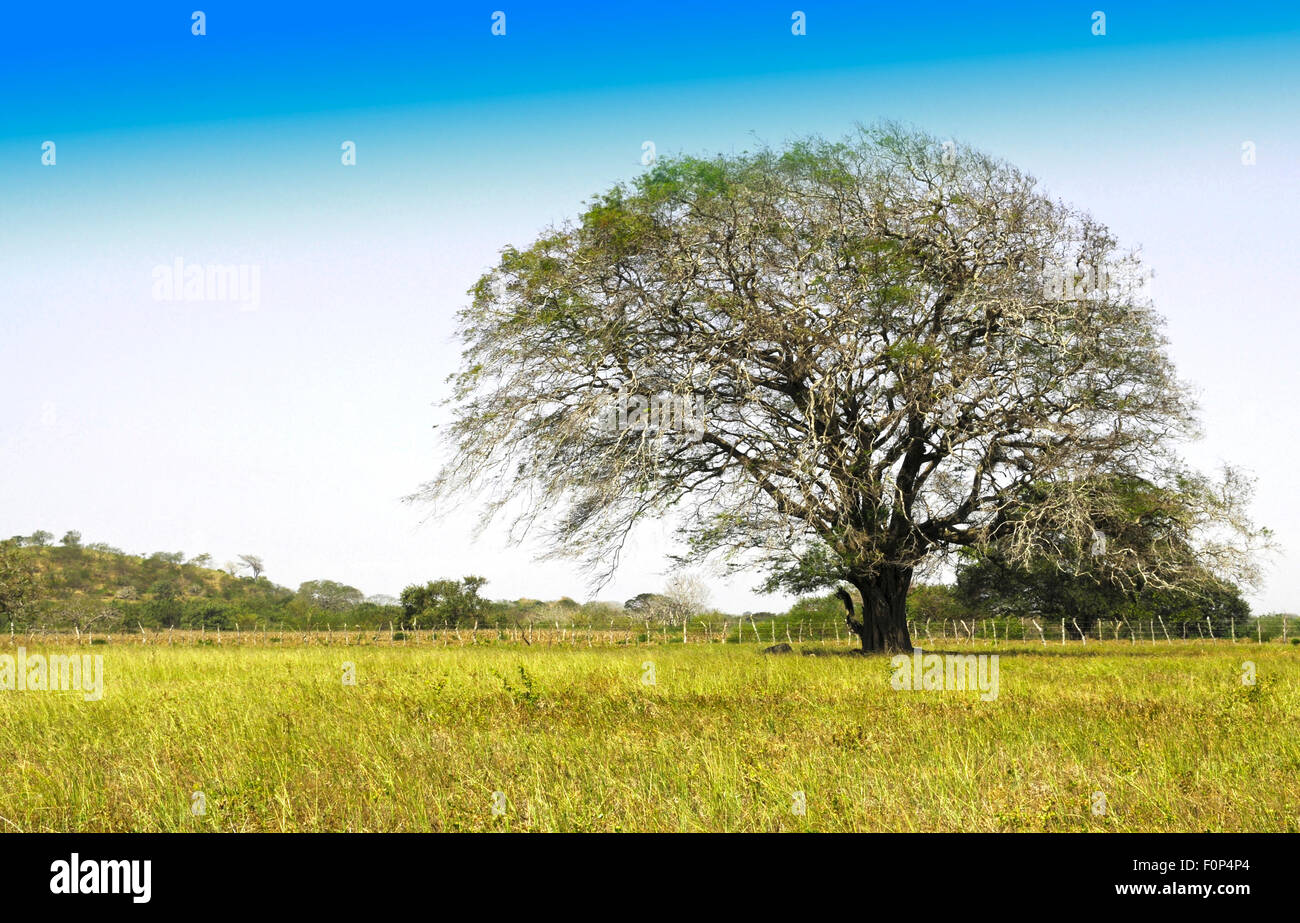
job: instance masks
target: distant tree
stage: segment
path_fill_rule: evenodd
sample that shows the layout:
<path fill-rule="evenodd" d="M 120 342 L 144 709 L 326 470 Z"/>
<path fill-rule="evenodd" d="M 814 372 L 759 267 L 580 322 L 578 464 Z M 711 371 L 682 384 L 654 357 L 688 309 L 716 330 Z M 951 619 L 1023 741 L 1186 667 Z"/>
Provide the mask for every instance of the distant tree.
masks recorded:
<path fill-rule="evenodd" d="M 148 592 L 153 598 L 163 600 L 170 600 L 178 598 L 181 594 L 181 588 L 177 582 L 171 579 L 164 579 L 156 582 L 148 588 Z"/>
<path fill-rule="evenodd" d="M 80 531 L 68 530 L 64 535 L 60 541 L 65 547 L 74 548 L 80 548 L 82 537 Z"/>
<path fill-rule="evenodd" d="M 844 607 L 838 593 L 829 593 L 824 595 L 801 597 L 792 605 L 787 615 L 795 619 L 808 619 L 816 624 L 839 621 L 843 619 Z"/>
<path fill-rule="evenodd" d="M 207 553 L 200 553 L 189 560 L 188 564 L 202 568 L 207 568 L 211 566 L 212 556 Z"/>
<path fill-rule="evenodd" d="M 333 581 L 323 579 L 307 581 L 301 584 L 297 593 L 298 599 L 311 606 L 327 611 L 335 612 L 344 611 L 355 607 L 363 601 L 363 594 L 359 589 Z"/>
<path fill-rule="evenodd" d="M 907 603 L 908 617 L 914 621 L 959 619 L 970 615 L 970 611 L 962 602 L 953 586 L 945 584 L 933 584 L 919 583 L 913 585 L 909 592 Z"/>
<path fill-rule="evenodd" d="M 1252 616 L 1251 609 L 1238 587 L 1229 583 L 1218 581 L 1204 587 L 1194 594 L 1180 593 L 1161 588 L 1149 588 L 1134 595 L 1121 614 L 1131 620 L 1144 621 L 1157 619 L 1172 625 L 1188 622 L 1205 623 L 1207 619 L 1216 633 L 1228 634 L 1230 621 L 1239 625 Z"/>
<path fill-rule="evenodd" d="M 994 556 L 986 556 L 960 567 L 954 592 L 955 600 L 976 615 L 1064 620 L 1086 632 L 1100 620 L 1161 620 L 1167 623 L 1195 622 L 1203 624 L 1208 617 L 1215 630 L 1227 630 L 1228 622 L 1248 619 L 1251 609 L 1237 586 L 1205 576 L 1199 580 L 1195 593 L 1160 585 L 1127 589 L 1112 583 L 1064 571 L 1043 560 L 1023 567 Z"/>
<path fill-rule="evenodd" d="M 52 533 L 42 530 L 37 530 L 28 538 L 28 542 L 32 545 L 40 547 L 47 546 L 53 538 Z"/>
<path fill-rule="evenodd" d="M 660 601 L 660 594 L 648 592 L 638 594 L 624 603 L 624 609 L 630 612 L 639 613 L 650 607 L 654 606 Z"/>
<path fill-rule="evenodd" d="M 1216 503 L 1235 506 L 1237 501 L 1216 500 L 1206 483 L 1184 477 L 1173 487 L 1160 485 L 1139 477 L 1097 477 L 1076 479 L 1070 489 L 1087 495 L 1086 506 L 1091 510 L 1089 522 L 1062 522 L 1053 506 L 1050 493 L 1038 485 L 1030 485 L 1004 513 L 1010 523 L 1022 517 L 1043 520 L 1032 530 L 1033 542 L 1019 547 L 1015 536 L 1029 534 L 1011 529 L 985 544 L 968 548 L 959 558 L 955 594 L 963 604 L 986 614 L 1071 620 L 1086 632 L 1098 619 L 1113 619 L 1148 611 L 1155 617 L 1175 618 L 1175 613 L 1200 613 L 1199 617 L 1243 617 L 1250 612 L 1237 587 L 1208 565 L 1218 553 L 1230 559 L 1236 550 L 1209 542 L 1195 549 L 1191 537 Z"/>
<path fill-rule="evenodd" d="M 180 620 L 180 628 L 201 628 L 206 630 L 225 629 L 234 629 L 236 625 L 236 611 L 227 603 L 220 600 L 197 599 L 187 601 L 181 609 Z"/>
<path fill-rule="evenodd" d="M 699 615 L 708 609 L 710 593 L 706 584 L 698 576 L 679 572 L 669 579 L 660 598 L 659 611 L 658 615 L 670 625 L 683 625 L 690 619 Z"/>
<path fill-rule="evenodd" d="M 138 613 L 140 620 L 157 627 L 170 628 L 179 627 L 181 623 L 182 605 L 180 601 L 171 597 L 149 599 L 139 605 Z"/>
<path fill-rule="evenodd" d="M 52 627 L 72 627 L 83 633 L 101 623 L 116 624 L 121 618 L 121 611 L 97 599 L 78 595 L 59 601 L 43 614 L 42 622 Z"/>
<path fill-rule="evenodd" d="M 242 567 L 251 571 L 254 581 L 261 575 L 265 568 L 262 559 L 258 556 L 250 554 L 241 554 L 238 559 Z"/>
<path fill-rule="evenodd" d="M 0 543 L 0 615 L 7 620 L 20 621 L 25 620 L 39 596 L 39 585 L 35 568 L 28 556 L 15 542 Z"/>
<path fill-rule="evenodd" d="M 440 624 L 452 627 L 471 624 L 481 619 L 487 603 L 479 595 L 479 591 L 486 582 L 485 578 L 469 576 L 460 581 L 448 580 L 432 581 L 422 586 L 412 585 L 403 589 L 400 600 L 404 610 L 403 627 L 412 627 L 416 622 L 428 626 Z"/>

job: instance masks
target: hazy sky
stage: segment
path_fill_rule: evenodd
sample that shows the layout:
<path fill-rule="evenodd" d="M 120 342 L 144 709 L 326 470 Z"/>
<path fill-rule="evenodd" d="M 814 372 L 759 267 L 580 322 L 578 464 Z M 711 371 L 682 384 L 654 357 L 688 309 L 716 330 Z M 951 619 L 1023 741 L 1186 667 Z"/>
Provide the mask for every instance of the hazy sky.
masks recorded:
<path fill-rule="evenodd" d="M 1275 529 L 1283 546 L 1257 608 L 1300 610 L 1300 507 L 1296 479 L 1300 165 L 1300 6 L 1241 3 L 837 3 L 543 4 L 494 0 L 487 4 L 311 4 L 291 12 L 253 3 L 205 5 L 207 35 L 192 36 L 190 10 L 164 3 L 11 6 L 0 35 L 0 451 L 0 535 L 72 529 L 129 550 L 261 554 L 279 584 L 328 576 L 376 594 L 435 577 L 483 574 L 493 598 L 586 596 L 580 576 L 488 535 L 472 544 L 469 517 L 433 522 L 399 501 L 439 468 L 436 403 L 457 360 L 452 323 L 469 287 L 505 244 L 527 245 L 545 225 L 576 215 L 586 197 L 639 173 L 645 140 L 661 153 L 731 151 L 890 117 L 987 149 L 1036 175 L 1050 193 L 1087 208 L 1129 244 L 1143 246 L 1179 369 L 1200 391 L 1206 438 L 1188 451 L 1198 465 L 1240 464 L 1258 476 L 1257 518 Z M 261 283 L 256 304 L 156 300 L 154 267 L 187 264 L 247 265 Z M 664 533 L 648 529 L 602 598 L 619 599 L 662 585 Z M 776 608 L 782 600 L 748 593 L 758 579 L 715 585 L 715 602 L 736 610 Z M 790 34 L 794 9 L 806 13 L 807 35 Z M 356 166 L 341 165 L 342 142 L 356 143 Z M 506 12 L 506 35 L 491 35 L 491 14 Z M 1106 35 L 1092 35 L 1095 9 L 1106 13 Z M 55 165 L 42 164 L 44 142 L 54 141 Z M 1256 164 L 1243 165 L 1243 143 L 1253 142 Z"/>

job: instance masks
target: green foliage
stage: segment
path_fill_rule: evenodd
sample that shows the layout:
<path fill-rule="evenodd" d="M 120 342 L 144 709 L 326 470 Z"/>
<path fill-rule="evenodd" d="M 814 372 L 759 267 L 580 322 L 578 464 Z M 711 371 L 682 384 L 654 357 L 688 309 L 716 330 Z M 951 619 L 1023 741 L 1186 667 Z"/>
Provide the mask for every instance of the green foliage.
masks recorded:
<path fill-rule="evenodd" d="M 803 598 L 796 601 L 789 611 L 789 617 L 796 619 L 807 619 L 818 624 L 829 622 L 843 622 L 845 617 L 845 610 L 844 605 L 834 593 L 821 596 Z"/>
<path fill-rule="evenodd" d="M 402 623 L 403 628 L 421 625 L 427 628 L 438 626 L 454 627 L 462 625 L 468 626 L 483 619 L 486 601 L 479 596 L 479 591 L 486 582 L 485 578 L 468 576 L 459 581 L 443 579 L 429 582 L 422 586 L 410 585 L 403 590 L 400 598 L 403 612 Z"/>
<path fill-rule="evenodd" d="M 357 588 L 326 579 L 303 582 L 297 591 L 297 599 L 310 606 L 329 612 L 343 612 L 355 608 L 363 602 L 364 594 Z"/>
<path fill-rule="evenodd" d="M 907 617 L 915 621 L 954 619 L 968 618 L 971 614 L 958 595 L 955 587 L 944 584 L 915 584 L 911 587 L 907 600 Z"/>
<path fill-rule="evenodd" d="M 131 555 L 104 543 L 81 544 L 79 539 L 52 546 L 48 533 L 11 539 L 0 544 L 0 610 L 19 625 L 38 623 L 55 629 L 81 625 L 135 628 L 233 627 L 238 625 L 325 626 L 348 619 L 359 625 L 356 615 L 308 605 L 294 608 L 295 593 L 264 578 L 239 578 L 201 565 L 210 556 L 200 554 L 186 563 L 182 552 L 156 552 L 147 556 Z M 365 614 L 376 627 L 393 619 L 397 608 L 374 607 Z"/>
<path fill-rule="evenodd" d="M 0 617 L 17 622 L 24 622 L 39 593 L 37 573 L 29 555 L 17 544 L 11 540 L 0 544 Z"/>
<path fill-rule="evenodd" d="M 1240 620 L 1250 616 L 1250 608 L 1237 587 L 1218 581 L 1206 580 L 1185 588 L 1150 587 L 1131 591 L 1092 576 L 1064 571 L 1045 561 L 1026 567 L 1011 566 L 994 552 L 967 558 L 958 571 L 954 598 L 973 615 L 981 618 L 998 615 L 1057 620 L 1076 620 L 1086 632 L 1098 619 L 1161 620 L 1167 623 L 1202 622 L 1208 617 L 1216 631 L 1226 631 L 1229 620 Z"/>
<path fill-rule="evenodd" d="M 213 630 L 217 629 L 232 630 L 236 628 L 238 620 L 238 613 L 235 607 L 220 600 L 206 599 L 187 600 L 181 608 L 180 628 Z"/>
<path fill-rule="evenodd" d="M 643 613 L 647 612 L 653 608 L 655 604 L 663 599 L 661 594 L 650 592 L 647 592 L 638 594 L 624 603 L 624 609 L 630 612 L 637 613 Z"/>

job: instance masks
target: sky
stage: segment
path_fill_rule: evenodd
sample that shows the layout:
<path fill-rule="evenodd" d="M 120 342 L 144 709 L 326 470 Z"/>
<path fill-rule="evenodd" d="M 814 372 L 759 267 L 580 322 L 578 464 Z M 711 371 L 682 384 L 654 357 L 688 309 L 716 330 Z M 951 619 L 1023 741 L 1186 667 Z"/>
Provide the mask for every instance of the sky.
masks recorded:
<path fill-rule="evenodd" d="M 293 588 L 306 579 L 335 578 L 375 595 L 433 578 L 482 574 L 493 598 L 593 596 L 577 568 L 534 561 L 538 546 L 508 546 L 500 528 L 474 538 L 470 511 L 435 520 L 402 500 L 435 474 L 447 453 L 434 430 L 459 355 L 453 323 L 469 287 L 506 245 L 527 246 L 545 227 L 575 216 L 590 196 L 639 174 L 647 140 L 659 154 L 731 152 L 890 118 L 987 150 L 1034 174 L 1048 193 L 1087 209 L 1146 257 L 1176 365 L 1201 396 L 1203 437 L 1186 455 L 1207 470 L 1229 461 L 1257 477 L 1255 518 L 1274 529 L 1282 552 L 1270 560 L 1256 611 L 1300 610 L 1300 492 L 1295 489 L 1299 263 L 1295 211 L 1300 198 L 1300 6 L 1263 3 L 767 3 L 493 3 L 202 5 L 204 34 L 194 35 L 193 8 L 172 3 L 23 5 L 5 9 L 0 59 L 0 535 L 72 530 L 130 551 L 261 555 L 271 579 Z M 615 579 L 593 597 L 618 601 L 665 583 L 667 529 L 652 524 L 638 534 Z M 164 286 L 174 265 L 243 265 L 247 285 L 223 300 L 190 300 Z M 755 595 L 758 578 L 712 581 L 714 603 L 733 611 L 778 609 L 787 598 Z M 793 11 L 804 12 L 806 35 L 792 34 Z M 504 13 L 505 35 L 492 34 L 495 12 Z M 345 141 L 354 144 L 355 164 L 343 165 Z"/>

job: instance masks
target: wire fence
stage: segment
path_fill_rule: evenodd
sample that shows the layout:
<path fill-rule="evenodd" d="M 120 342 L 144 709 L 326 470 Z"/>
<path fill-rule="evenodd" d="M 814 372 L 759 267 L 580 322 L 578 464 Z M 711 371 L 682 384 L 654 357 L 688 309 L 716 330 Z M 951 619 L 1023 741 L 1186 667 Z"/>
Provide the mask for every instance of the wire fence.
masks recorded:
<path fill-rule="evenodd" d="M 141 644 L 148 645 L 259 645 L 463 647 L 467 645 L 511 644 L 529 647 L 611 647 L 656 644 L 751 644 L 858 643 L 843 621 L 779 618 L 771 619 L 738 618 L 689 620 L 685 623 L 610 623 L 606 625 L 502 625 L 404 629 L 399 626 L 303 629 L 264 625 L 222 630 L 166 628 L 104 631 L 36 628 L 0 635 L 0 647 L 39 643 L 61 645 Z M 908 620 L 909 632 L 914 645 L 1015 642 L 1086 645 L 1090 642 L 1168 643 L 1183 642 L 1262 642 L 1300 643 L 1295 616 L 1282 615 L 1218 620 L 1100 619 L 1085 623 L 1075 619 L 1044 619 L 1005 617 L 982 619 L 934 618 Z"/>
<path fill-rule="evenodd" d="M 913 640 L 974 641 L 1035 641 L 1043 644 L 1097 641 L 1120 641 L 1156 643 L 1182 641 L 1291 641 L 1296 637 L 1294 619 L 1288 616 L 1257 617 L 1167 621 L 1158 616 L 1154 618 L 1122 619 L 1098 619 L 1083 623 L 1076 619 L 999 618 L 993 619 L 926 619 L 909 620 L 909 627 Z"/>

